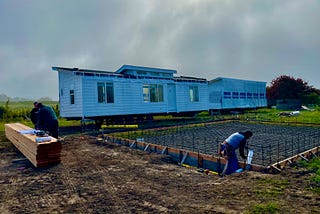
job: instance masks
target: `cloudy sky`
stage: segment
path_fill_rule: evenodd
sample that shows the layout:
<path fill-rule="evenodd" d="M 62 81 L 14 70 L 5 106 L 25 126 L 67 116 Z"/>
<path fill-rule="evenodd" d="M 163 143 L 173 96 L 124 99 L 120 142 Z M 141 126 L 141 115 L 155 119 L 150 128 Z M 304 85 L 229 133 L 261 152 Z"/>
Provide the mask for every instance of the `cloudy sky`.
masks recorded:
<path fill-rule="evenodd" d="M 178 75 L 208 78 L 208 80 L 218 77 L 225 77 L 264 81 L 269 83 L 280 75 L 287 75 L 303 79 L 316 88 L 320 88 L 320 77 L 319 73 L 320 63 L 320 1 L 315 0 L 173 0 L 5 0 L 0 0 L 0 93 L 12 97 L 21 97 L 34 99 L 49 97 L 58 100 L 58 85 L 57 72 L 50 70 L 52 66 L 72 67 L 113 71 L 126 64 L 160 68 L 177 69 Z"/>

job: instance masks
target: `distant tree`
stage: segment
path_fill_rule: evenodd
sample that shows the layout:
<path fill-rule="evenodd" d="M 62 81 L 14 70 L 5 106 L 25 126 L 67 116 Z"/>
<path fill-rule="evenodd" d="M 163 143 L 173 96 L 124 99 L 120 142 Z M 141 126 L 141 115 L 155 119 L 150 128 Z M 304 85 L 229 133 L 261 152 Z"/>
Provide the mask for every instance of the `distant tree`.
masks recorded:
<path fill-rule="evenodd" d="M 298 99 L 302 101 L 313 92 L 319 95 L 319 90 L 316 89 L 311 86 L 309 86 L 307 82 L 306 82 L 300 78 L 294 79 L 296 78 L 289 76 L 283 75 L 271 81 L 271 86 L 267 87 L 267 98 L 272 100 L 281 99 Z"/>
<path fill-rule="evenodd" d="M 32 101 L 28 98 L 14 97 L 9 99 L 12 101 L 15 102 L 28 101 Z"/>
<path fill-rule="evenodd" d="M 309 94 L 305 96 L 304 95 L 303 102 L 304 103 L 311 104 L 315 104 L 320 105 L 320 92 L 319 89 L 316 93 L 316 91 L 312 92 Z"/>
<path fill-rule="evenodd" d="M 43 102 L 47 101 L 51 101 L 53 100 L 49 97 L 41 97 L 43 98 L 39 98 L 38 101 Z"/>

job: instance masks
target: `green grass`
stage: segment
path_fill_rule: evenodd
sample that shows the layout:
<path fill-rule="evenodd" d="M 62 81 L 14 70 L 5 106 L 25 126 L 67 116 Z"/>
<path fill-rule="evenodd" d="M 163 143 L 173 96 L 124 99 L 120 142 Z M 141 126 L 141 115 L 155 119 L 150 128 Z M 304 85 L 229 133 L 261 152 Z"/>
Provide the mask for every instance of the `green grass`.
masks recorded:
<path fill-rule="evenodd" d="M 258 204 L 254 206 L 253 207 L 249 213 L 256 214 L 269 214 L 278 213 L 280 210 L 277 204 L 275 203 L 271 203 L 271 202 L 267 204 Z"/>
<path fill-rule="evenodd" d="M 11 122 L 19 122 L 25 120 L 30 116 L 30 112 L 34 106 L 33 105 L 33 101 L 29 101 L 11 102 L 2 102 L 4 101 L 0 102 L 0 121 Z M 46 101 L 42 103 L 49 106 L 52 106 L 57 115 L 59 115 L 59 109 L 58 102 L 54 101 Z"/>
<path fill-rule="evenodd" d="M 33 107 L 33 102 L 35 101 L 24 101 L 14 102 L 9 101 L 8 106 L 11 109 L 30 109 L 30 112 Z M 54 106 L 58 105 L 58 102 L 56 101 L 43 101 L 42 103 L 45 105 Z M 6 105 L 6 101 L 0 101 L 0 106 L 4 106 Z"/>
<path fill-rule="evenodd" d="M 18 122 L 26 125 L 30 127 L 34 127 L 31 121 L 26 118 L 29 117 L 29 114 L 33 107 L 33 101 L 21 101 L 19 102 L 9 102 L 8 104 L 9 114 L 10 115 L 5 118 L 6 119 L 0 118 L 0 132 L 4 132 L 4 124 L 9 123 L 14 123 Z M 62 126 L 70 126 L 79 125 L 82 123 L 78 120 L 79 121 L 69 121 L 63 118 L 58 118 L 59 120 L 59 125 Z M 43 101 L 42 103 L 45 105 L 51 106 L 55 109 L 57 109 L 59 103 L 56 101 Z M 0 107 L 5 107 L 8 103 L 4 101 L 0 101 Z"/>
<path fill-rule="evenodd" d="M 316 124 L 320 124 L 320 108 L 316 107 L 313 111 L 302 110 L 299 115 L 293 116 L 279 116 L 279 113 L 284 112 L 290 113 L 292 111 L 282 111 L 275 109 L 265 108 L 254 110 L 248 110 L 244 112 L 244 114 L 239 115 L 240 119 L 244 120 L 251 119 L 249 120 L 267 121 L 281 123 L 295 123 Z"/>
<path fill-rule="evenodd" d="M 284 191 L 288 184 L 288 181 L 286 180 L 280 180 L 269 178 L 265 179 L 258 180 L 258 184 L 257 184 L 255 192 L 259 195 L 267 197 L 274 197 L 279 196 L 279 195 L 284 193 Z M 268 188 L 263 188 L 266 187 Z M 259 185 L 260 184 L 262 185 Z M 266 184 L 268 185 L 265 185 Z"/>
<path fill-rule="evenodd" d="M 4 125 L 7 123 L 21 123 L 30 127 L 33 127 L 34 126 L 31 121 L 25 120 L 19 120 L 17 121 L 10 121 L 4 122 L 6 121 L 0 121 L 0 132 L 4 132 Z M 81 125 L 81 122 L 79 121 L 68 120 L 61 118 L 59 118 L 59 126 L 76 126 Z"/>
<path fill-rule="evenodd" d="M 284 123 L 315 124 L 320 125 L 320 107 L 316 106 L 314 111 L 300 111 L 300 114 L 296 116 L 286 117 L 279 116 L 279 113 L 284 111 L 268 108 L 264 108 L 252 110 L 247 110 L 242 113 L 237 115 L 233 114 L 213 115 L 209 115 L 208 111 L 204 111 L 198 114 L 194 118 L 188 117 L 157 116 L 153 117 L 159 126 L 185 125 L 191 123 L 199 123 L 203 122 L 220 120 L 231 119 L 235 119 L 243 121 L 265 121 L 277 123 Z M 8 102 L 0 101 L 0 107 L 5 109 L 9 109 L 6 116 L 0 119 L 0 131 L 4 130 L 3 124 L 8 123 L 16 122 L 20 122 L 29 126 L 33 127 L 30 121 L 26 120 L 26 116 L 29 116 L 30 111 L 33 107 L 33 101 Z M 68 121 L 62 118 L 59 118 L 59 125 L 62 126 L 76 125 L 80 125 L 80 121 Z M 58 114 L 59 113 L 58 102 L 56 101 L 44 101 L 43 103 L 46 105 L 52 106 Z M 8 108 L 5 107 L 8 103 Z"/>
<path fill-rule="evenodd" d="M 309 161 L 300 161 L 300 164 L 304 167 L 305 167 L 314 173 L 310 178 L 310 185 L 308 189 L 320 195 L 320 159 L 318 158 L 314 158 Z"/>
<path fill-rule="evenodd" d="M 309 124 L 313 124 L 320 125 L 320 107 L 316 106 L 313 111 L 301 110 L 299 115 L 291 116 L 279 116 L 280 112 L 285 112 L 289 113 L 293 111 L 285 111 L 279 110 L 272 108 L 263 108 L 251 110 L 245 110 L 244 112 L 237 114 L 231 114 L 215 115 L 211 116 L 208 112 L 205 111 L 197 114 L 196 119 L 200 121 L 212 120 L 235 119 L 243 121 L 253 120 L 256 121 L 261 121 L 279 123 L 286 123 Z"/>

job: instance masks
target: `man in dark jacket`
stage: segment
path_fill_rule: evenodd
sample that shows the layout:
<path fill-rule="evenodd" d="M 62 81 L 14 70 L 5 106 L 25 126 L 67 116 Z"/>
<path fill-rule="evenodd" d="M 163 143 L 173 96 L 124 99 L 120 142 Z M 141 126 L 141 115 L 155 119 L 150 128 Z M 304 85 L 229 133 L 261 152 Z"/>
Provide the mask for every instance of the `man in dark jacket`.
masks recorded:
<path fill-rule="evenodd" d="M 34 104 L 34 108 L 31 110 L 30 114 L 30 118 L 32 122 L 33 123 L 35 128 L 37 128 L 38 118 L 38 110 L 39 112 L 38 103 L 36 102 L 32 103 Z"/>
<path fill-rule="evenodd" d="M 223 142 L 220 154 L 226 158 L 228 160 L 225 174 L 230 174 L 234 172 L 239 169 L 238 159 L 236 153 L 236 149 L 239 149 L 240 156 L 244 159 L 246 159 L 246 157 L 244 153 L 244 150 L 247 140 L 252 137 L 253 133 L 250 131 L 247 131 L 243 132 L 238 132 L 234 133 L 231 135 Z"/>
<path fill-rule="evenodd" d="M 52 107 L 43 105 L 42 103 L 38 103 L 39 110 L 38 114 L 38 118 L 37 129 L 43 130 L 49 132 L 49 135 L 55 138 L 58 138 L 58 120 L 56 115 Z"/>

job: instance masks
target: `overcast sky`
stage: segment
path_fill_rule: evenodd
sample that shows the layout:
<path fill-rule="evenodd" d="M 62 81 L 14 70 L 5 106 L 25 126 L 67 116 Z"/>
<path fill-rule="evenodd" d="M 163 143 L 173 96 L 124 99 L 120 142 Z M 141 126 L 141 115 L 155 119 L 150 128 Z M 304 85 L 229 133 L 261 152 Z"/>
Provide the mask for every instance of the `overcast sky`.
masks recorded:
<path fill-rule="evenodd" d="M 189 76 L 205 78 L 209 80 L 219 77 L 227 77 L 263 81 L 269 83 L 280 75 L 288 75 L 305 80 L 312 86 L 320 89 L 320 0 L 314 0 L 158 0 L 9 0 L 0 0 L 0 93 L 12 97 L 21 97 L 35 99 L 43 97 L 50 97 L 54 100 L 58 100 L 58 72 L 50 70 L 52 66 L 71 67 L 115 71 L 124 64 L 161 68 L 176 69 L 178 76 Z"/>

